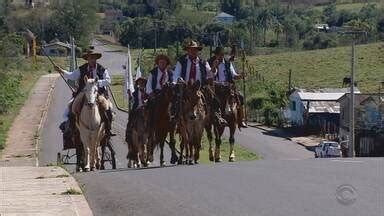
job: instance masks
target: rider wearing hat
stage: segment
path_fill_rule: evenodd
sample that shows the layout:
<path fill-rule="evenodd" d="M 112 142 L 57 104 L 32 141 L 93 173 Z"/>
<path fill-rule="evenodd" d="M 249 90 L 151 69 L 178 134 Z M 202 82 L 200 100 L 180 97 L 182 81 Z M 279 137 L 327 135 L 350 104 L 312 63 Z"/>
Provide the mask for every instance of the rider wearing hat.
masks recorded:
<path fill-rule="evenodd" d="M 147 79 L 141 76 L 141 71 L 137 72 L 135 82 L 135 90 L 132 94 L 133 100 L 132 110 L 133 112 L 144 105 L 146 100 L 147 100 L 148 96 L 146 93 L 145 86 L 146 88 Z"/>
<path fill-rule="evenodd" d="M 199 80 L 202 84 L 206 84 L 208 79 L 212 79 L 211 68 L 207 61 L 204 60 L 199 57 L 199 52 L 203 49 L 195 40 L 190 40 L 185 44 L 184 49 L 186 52 L 186 54 L 180 57 L 177 62 L 175 67 L 173 81 L 177 82 L 180 77 L 187 82 L 193 82 Z"/>
<path fill-rule="evenodd" d="M 175 83 L 180 79 L 185 81 L 191 83 L 198 81 L 203 85 L 209 84 L 209 81 L 213 79 L 213 74 L 217 71 L 212 71 L 210 66 L 208 62 L 204 60 L 199 57 L 199 53 L 203 48 L 197 42 L 193 40 L 189 40 L 184 47 L 186 54 L 180 57 L 177 62 L 175 67 L 173 79 L 173 83 Z M 211 104 L 212 105 L 216 119 L 220 124 L 225 125 L 227 124 L 226 120 L 222 118 L 221 113 L 219 106 Z M 172 109 L 174 113 L 177 113 L 176 110 L 177 105 L 175 103 Z"/>
<path fill-rule="evenodd" d="M 151 70 L 149 75 L 148 77 L 148 81 L 146 85 L 146 93 L 151 96 L 153 96 L 156 92 L 160 91 L 167 82 L 172 82 L 173 80 L 173 75 L 171 70 L 169 70 L 170 61 L 169 57 L 163 54 L 159 54 L 155 59 L 155 61 L 156 67 Z"/>
<path fill-rule="evenodd" d="M 225 49 L 222 47 L 215 47 L 217 48 L 213 51 L 215 55 L 208 60 L 209 63 L 212 68 L 215 68 L 214 81 L 217 84 L 222 85 L 226 85 L 229 83 L 234 83 L 234 80 L 240 79 L 244 76 L 241 74 L 236 73 L 235 69 L 231 61 L 230 60 L 225 58 Z M 247 126 L 244 121 L 244 110 L 243 112 L 244 99 L 242 95 L 237 90 L 237 94 L 239 105 L 238 111 L 239 127 L 247 128 Z"/>
<path fill-rule="evenodd" d="M 58 66 L 55 66 L 55 70 L 62 74 L 64 78 L 78 82 L 78 86 L 77 91 L 73 94 L 74 98 L 71 101 L 71 105 L 74 99 L 76 101 L 77 97 L 82 91 L 85 86 L 84 79 L 85 76 L 92 79 L 98 79 L 99 93 L 98 100 L 101 101 L 107 101 L 109 105 L 108 107 L 104 107 L 105 111 L 105 115 L 101 115 L 103 120 L 106 124 L 106 134 L 110 136 L 115 136 L 111 132 L 111 127 L 113 116 L 112 103 L 108 100 L 107 89 L 111 82 L 111 79 L 108 70 L 98 63 L 97 64 L 97 59 L 101 58 L 102 54 L 94 51 L 93 45 L 89 50 L 81 57 L 88 62 L 82 65 L 77 69 L 71 72 L 66 71 Z M 65 120 L 60 126 L 61 129 L 64 129 L 64 124 L 67 120 L 69 116 L 69 108 L 67 107 L 64 114 Z"/>

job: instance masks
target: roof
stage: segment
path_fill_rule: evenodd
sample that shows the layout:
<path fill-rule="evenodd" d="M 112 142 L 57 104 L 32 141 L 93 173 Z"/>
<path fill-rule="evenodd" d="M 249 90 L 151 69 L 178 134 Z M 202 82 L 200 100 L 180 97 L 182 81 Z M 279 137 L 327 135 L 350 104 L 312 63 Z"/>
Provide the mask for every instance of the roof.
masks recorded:
<path fill-rule="evenodd" d="M 216 17 L 217 18 L 234 18 L 234 16 L 224 12 L 219 13 Z"/>
<path fill-rule="evenodd" d="M 329 88 L 324 88 L 326 89 L 320 89 L 310 90 L 300 89 L 296 90 L 293 94 L 295 94 L 295 93 L 299 96 L 302 101 L 336 101 L 340 98 L 346 93 L 350 91 L 350 89 L 348 88 L 337 88 L 333 89 Z M 355 90 L 356 93 L 360 93 L 360 92 L 356 87 Z"/>
<path fill-rule="evenodd" d="M 334 101 L 310 101 L 309 104 L 309 108 L 308 112 L 311 113 L 336 113 L 334 114 L 340 113 L 340 105 L 338 102 Z M 304 106 L 306 110 L 307 108 L 307 103 L 304 103 Z"/>
<path fill-rule="evenodd" d="M 355 104 L 364 104 L 368 99 L 372 100 L 377 104 L 384 103 L 384 95 L 380 95 L 379 93 L 358 93 L 356 94 L 355 95 Z M 351 98 L 350 97 L 350 93 L 347 93 L 340 98 L 339 98 L 338 102 L 342 102 L 343 100 Z"/>
<path fill-rule="evenodd" d="M 55 41 L 55 42 L 47 44 L 48 45 L 44 45 L 44 48 L 52 46 L 60 46 L 65 47 L 69 49 L 71 48 L 71 45 L 69 44 L 58 41 Z"/>

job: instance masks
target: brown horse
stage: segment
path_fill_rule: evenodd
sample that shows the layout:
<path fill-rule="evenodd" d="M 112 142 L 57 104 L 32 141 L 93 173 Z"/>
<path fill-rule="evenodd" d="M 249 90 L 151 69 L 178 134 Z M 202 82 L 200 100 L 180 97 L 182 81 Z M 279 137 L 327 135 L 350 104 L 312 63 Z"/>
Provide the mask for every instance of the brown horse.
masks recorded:
<path fill-rule="evenodd" d="M 178 125 L 178 129 L 181 136 L 180 151 L 179 164 L 183 164 L 183 152 L 185 147 L 186 157 L 186 163 L 190 165 L 198 164 L 200 150 L 201 148 L 201 141 L 205 125 L 206 116 L 207 110 L 205 104 L 205 99 L 203 94 L 200 88 L 200 82 L 198 81 L 193 84 L 180 83 L 178 84 L 181 95 L 180 105 L 180 109 Z"/>
<path fill-rule="evenodd" d="M 149 135 L 148 131 L 149 119 L 149 113 L 146 105 L 145 105 L 132 112 L 130 115 L 129 121 L 127 125 L 126 132 L 126 141 L 128 145 L 128 152 L 127 156 L 128 162 L 128 168 L 134 167 L 134 168 L 143 166 L 147 168 L 148 162 L 147 152 L 148 150 L 148 141 Z"/>
<path fill-rule="evenodd" d="M 149 148 L 149 161 L 152 162 L 153 160 L 153 151 L 156 146 L 160 146 L 160 165 L 163 166 L 165 165 L 164 156 L 164 144 L 169 133 L 170 140 L 169 144 L 171 151 L 171 158 L 170 163 L 174 164 L 179 160 L 176 153 L 175 142 L 175 124 L 171 120 L 171 110 L 172 102 L 174 98 L 174 91 L 170 83 L 164 85 L 161 91 L 153 98 L 149 102 L 150 121 L 149 134 L 150 143 Z"/>
<path fill-rule="evenodd" d="M 211 93 L 212 100 L 216 100 L 219 101 L 220 111 L 221 109 L 222 117 L 227 121 L 227 125 L 230 133 L 229 140 L 230 145 L 229 160 L 231 162 L 235 161 L 234 144 L 235 141 L 234 134 L 235 133 L 238 121 L 237 117 L 238 115 L 239 102 L 236 93 L 236 89 L 234 84 L 224 85 L 215 84 L 215 89 L 214 93 Z M 214 118 L 211 118 L 209 122 L 206 123 L 206 129 L 209 142 L 209 158 L 211 161 L 220 162 L 222 161 L 220 152 L 221 138 L 224 132 L 225 126 L 218 123 L 214 121 Z M 215 150 L 213 150 L 212 143 L 212 134 L 211 129 L 213 125 L 215 137 Z M 209 105 L 213 106 L 213 102 Z"/>

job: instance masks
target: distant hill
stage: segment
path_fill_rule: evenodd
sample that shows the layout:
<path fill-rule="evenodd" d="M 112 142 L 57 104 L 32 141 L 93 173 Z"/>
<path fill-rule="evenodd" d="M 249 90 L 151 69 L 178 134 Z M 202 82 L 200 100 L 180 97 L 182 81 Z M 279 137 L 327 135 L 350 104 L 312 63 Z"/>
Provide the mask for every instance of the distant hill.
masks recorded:
<path fill-rule="evenodd" d="M 350 74 L 351 62 L 351 47 L 340 47 L 336 48 L 310 51 L 281 53 L 279 54 L 260 56 L 253 56 L 248 58 L 249 62 L 254 65 L 259 72 L 268 80 L 273 80 L 282 85 L 287 85 L 288 81 L 288 70 L 292 69 L 292 75 L 293 85 L 297 87 L 308 88 L 342 87 L 342 79 Z M 383 71 L 384 65 L 384 43 L 373 43 L 375 44 L 360 45 L 356 47 L 356 77 L 360 90 L 364 92 L 378 92 L 378 85 L 376 81 L 384 80 L 384 75 Z M 249 79 L 254 78 L 250 74 Z"/>

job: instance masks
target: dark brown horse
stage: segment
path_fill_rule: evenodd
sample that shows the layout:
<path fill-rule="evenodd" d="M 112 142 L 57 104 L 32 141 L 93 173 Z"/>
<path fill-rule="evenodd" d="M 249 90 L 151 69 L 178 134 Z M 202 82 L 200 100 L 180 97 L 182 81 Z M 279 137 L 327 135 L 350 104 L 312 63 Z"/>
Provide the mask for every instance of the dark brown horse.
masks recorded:
<path fill-rule="evenodd" d="M 201 146 L 201 141 L 203 134 L 204 129 L 207 110 L 205 104 L 206 104 L 204 96 L 200 88 L 200 82 L 198 81 L 193 84 L 181 83 L 177 84 L 181 94 L 180 99 L 180 110 L 178 122 L 178 130 L 180 134 L 181 138 L 180 149 L 179 164 L 183 164 L 183 153 L 185 147 L 186 157 L 186 163 L 190 165 L 198 163 Z"/>
<path fill-rule="evenodd" d="M 150 121 L 149 134 L 150 143 L 149 148 L 149 161 L 153 162 L 153 151 L 156 146 L 160 146 L 160 165 L 163 166 L 165 165 L 164 158 L 164 144 L 168 135 L 170 139 L 169 144 L 171 151 L 171 158 L 170 163 L 175 164 L 178 160 L 175 147 L 175 124 L 171 120 L 171 110 L 172 102 L 174 98 L 174 90 L 170 84 L 166 84 L 158 94 L 153 98 L 149 102 Z"/>
<path fill-rule="evenodd" d="M 238 121 L 237 117 L 238 115 L 239 102 L 236 93 L 236 89 L 234 84 L 225 85 L 215 84 L 214 89 L 214 93 L 211 92 L 206 94 L 210 96 L 210 103 L 208 103 L 211 110 L 214 108 L 211 106 L 218 106 L 215 104 L 219 103 L 220 110 L 223 118 L 227 121 L 227 125 L 230 133 L 229 136 L 230 149 L 229 156 L 229 161 L 232 162 L 235 160 L 234 145 L 235 140 L 234 136 L 236 129 Z M 224 132 L 226 126 L 218 123 L 215 119 L 215 113 L 211 111 L 209 121 L 206 122 L 206 130 L 209 142 L 209 158 L 211 161 L 220 162 L 222 161 L 220 152 L 221 138 Z M 215 148 L 213 151 L 212 140 L 212 134 L 211 129 L 214 128 L 215 140 Z"/>
<path fill-rule="evenodd" d="M 148 163 L 148 159 L 147 155 L 148 149 L 148 141 L 149 135 L 148 131 L 149 123 L 149 112 L 146 104 L 131 113 L 129 121 L 127 125 L 126 134 L 126 141 L 128 145 L 128 153 L 127 157 L 128 161 L 128 168 L 134 167 L 134 168 L 143 166 L 147 167 Z"/>

